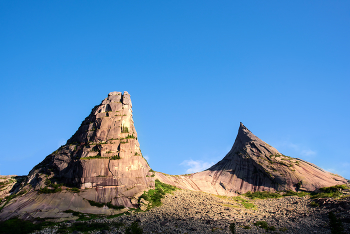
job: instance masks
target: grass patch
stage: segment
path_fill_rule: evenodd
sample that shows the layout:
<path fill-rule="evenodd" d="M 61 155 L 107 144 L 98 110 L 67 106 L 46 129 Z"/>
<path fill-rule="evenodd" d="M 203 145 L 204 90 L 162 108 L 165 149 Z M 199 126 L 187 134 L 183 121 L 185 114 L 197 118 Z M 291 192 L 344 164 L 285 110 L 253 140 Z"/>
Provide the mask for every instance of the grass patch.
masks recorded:
<path fill-rule="evenodd" d="M 254 209 L 257 207 L 252 203 L 251 203 L 244 199 L 238 196 L 233 197 L 229 197 L 220 195 L 213 195 L 222 199 L 233 200 L 240 204 L 247 209 Z M 224 206 L 226 205 L 224 204 L 223 204 Z M 233 205 L 232 207 L 234 207 Z"/>
<path fill-rule="evenodd" d="M 243 194 L 245 196 L 252 199 L 257 199 L 255 198 L 261 199 L 274 198 L 278 198 L 282 197 L 282 195 L 278 193 L 269 192 L 265 191 L 261 192 L 259 191 L 251 193 L 249 190 L 247 193 Z"/>
<path fill-rule="evenodd" d="M 75 193 L 79 193 L 80 191 L 80 189 L 73 187 L 75 188 L 67 188 L 68 191 Z"/>
<path fill-rule="evenodd" d="M 164 196 L 167 193 L 171 193 L 171 192 L 176 190 L 177 188 L 174 186 L 163 183 L 156 179 L 155 182 L 155 189 L 151 189 L 146 192 L 144 192 L 139 198 L 139 202 L 141 198 L 149 202 L 147 209 L 147 210 L 161 205 L 161 200 Z"/>
<path fill-rule="evenodd" d="M 273 226 L 269 226 L 267 222 L 265 221 L 256 221 L 258 222 L 254 223 L 254 225 L 260 228 L 262 228 L 266 230 L 267 231 L 274 231 L 277 229 Z"/>
<path fill-rule="evenodd" d="M 319 207 L 319 204 L 314 201 L 312 201 L 312 203 L 311 201 L 309 205 L 312 207 Z"/>
<path fill-rule="evenodd" d="M 119 206 L 118 206 L 111 204 L 111 202 L 106 203 L 102 203 L 96 202 L 92 200 L 87 200 L 90 204 L 92 206 L 100 207 L 100 208 L 104 206 L 107 206 L 109 208 L 118 210 L 121 209 L 125 208 L 125 207 L 121 205 Z"/>
<path fill-rule="evenodd" d="M 286 191 L 284 195 L 283 193 L 283 196 L 294 196 L 303 197 L 307 195 L 310 195 L 310 193 L 306 192 L 296 192 L 289 190 L 290 191 Z"/>
<path fill-rule="evenodd" d="M 332 198 L 339 197 L 343 195 L 342 190 L 349 189 L 350 189 L 347 185 L 343 184 L 344 185 L 339 185 L 328 187 L 321 188 L 320 187 L 319 192 L 315 192 L 311 193 L 311 197 L 312 199 L 319 198 Z"/>
<path fill-rule="evenodd" d="M 87 157 L 81 157 L 80 160 L 84 160 L 99 159 L 106 159 L 99 154 L 95 155 L 97 156 Z"/>

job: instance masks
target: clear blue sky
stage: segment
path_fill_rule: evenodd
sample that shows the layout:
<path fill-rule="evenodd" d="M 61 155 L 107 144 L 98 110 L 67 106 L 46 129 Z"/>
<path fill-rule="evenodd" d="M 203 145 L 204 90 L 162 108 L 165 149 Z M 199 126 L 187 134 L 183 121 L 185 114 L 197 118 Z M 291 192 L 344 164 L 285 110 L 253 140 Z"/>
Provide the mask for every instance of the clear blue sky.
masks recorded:
<path fill-rule="evenodd" d="M 155 170 L 171 174 L 181 174 L 201 169 L 222 159 L 234 143 L 240 121 L 244 123 L 253 133 L 286 155 L 301 158 L 350 179 L 350 117 L 350 1 L 196 1 L 0 1 L 0 69 L 1 127 L 0 174 L 24 174 L 71 137 L 94 106 L 98 104 L 112 91 L 129 91 L 133 102 L 134 120 L 143 154 L 148 158 L 150 166 Z"/>

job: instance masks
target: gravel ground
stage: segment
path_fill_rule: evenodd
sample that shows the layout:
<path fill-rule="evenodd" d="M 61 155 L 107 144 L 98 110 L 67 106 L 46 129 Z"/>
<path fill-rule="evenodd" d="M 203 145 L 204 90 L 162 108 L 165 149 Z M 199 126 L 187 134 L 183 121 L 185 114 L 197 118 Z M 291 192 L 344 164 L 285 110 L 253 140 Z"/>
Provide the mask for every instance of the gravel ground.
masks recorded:
<path fill-rule="evenodd" d="M 320 199 L 315 201 L 321 205 L 315 208 L 309 205 L 312 200 L 308 196 L 304 197 L 293 196 L 274 199 L 255 199 L 253 200 L 243 197 L 242 198 L 255 205 L 255 208 L 246 209 L 243 205 L 250 206 L 238 199 L 234 200 L 228 198 L 216 196 L 200 192 L 196 192 L 185 190 L 177 190 L 172 194 L 168 194 L 162 199 L 163 205 L 152 209 L 146 212 L 134 213 L 130 215 L 124 215 L 111 219 L 105 219 L 93 220 L 93 222 L 111 223 L 112 222 L 122 222 L 124 226 L 110 230 L 101 230 L 90 233 L 125 233 L 125 227 L 130 226 L 132 222 L 137 221 L 142 228 L 144 233 L 230 233 L 229 224 L 236 223 L 236 233 L 296 233 L 300 234 L 321 233 L 326 234 L 331 233 L 329 225 L 328 213 L 332 210 L 343 222 L 345 233 L 350 233 L 350 198 L 341 200 L 327 199 Z M 266 230 L 253 225 L 258 221 L 266 221 L 271 230 Z M 56 233 L 54 229 L 47 229 L 36 233 Z"/>

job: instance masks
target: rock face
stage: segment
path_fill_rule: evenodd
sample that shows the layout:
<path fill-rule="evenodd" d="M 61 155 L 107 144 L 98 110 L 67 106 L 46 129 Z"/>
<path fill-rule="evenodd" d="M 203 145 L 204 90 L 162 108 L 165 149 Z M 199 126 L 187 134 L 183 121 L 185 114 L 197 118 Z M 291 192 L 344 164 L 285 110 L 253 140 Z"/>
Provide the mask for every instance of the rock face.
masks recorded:
<path fill-rule="evenodd" d="M 54 218 L 58 221 L 74 218 L 70 210 L 86 213 L 112 215 L 124 212 L 129 208 L 138 207 L 138 198 L 144 191 L 155 187 L 155 179 L 181 188 L 221 195 L 233 196 L 250 191 L 271 191 L 300 190 L 313 191 L 319 188 L 348 183 L 344 178 L 324 171 L 316 166 L 303 160 L 286 156 L 280 153 L 274 148 L 261 140 L 253 134 L 241 123 L 235 143 L 229 153 L 219 162 L 205 171 L 188 175 L 172 176 L 157 172 L 153 172 L 142 155 L 132 117 L 132 102 L 128 93 L 112 92 L 104 99 L 100 105 L 94 107 L 91 113 L 83 122 L 75 134 L 68 140 L 66 144 L 45 158 L 41 163 L 34 167 L 26 177 L 14 177 L 4 178 L 0 185 L 5 187 L 3 196 L 13 194 L 0 202 L 0 220 L 16 217 L 23 219 L 48 218 Z M 119 207 L 126 207 L 120 211 Z"/>
<path fill-rule="evenodd" d="M 303 160 L 286 156 L 280 153 L 274 148 L 258 138 L 241 123 L 236 139 L 232 148 L 226 156 L 219 162 L 205 171 L 185 176 L 167 176 L 161 173 L 156 173 L 156 177 L 164 183 L 168 183 L 181 188 L 203 191 L 215 194 L 226 195 L 235 195 L 252 191 L 280 191 L 291 190 L 295 191 L 299 190 L 312 191 L 325 187 L 347 183 L 346 179 L 337 175 L 327 172 L 316 166 Z"/>
<path fill-rule="evenodd" d="M 26 194 L 6 205 L 1 213 L 0 218 L 18 215 L 24 217 L 28 214 L 33 215 L 33 210 L 40 210 L 41 214 L 34 217 L 59 216 L 59 212 L 70 209 L 84 212 L 113 214 L 106 206 L 105 212 L 99 211 L 89 205 L 89 201 L 125 207 L 136 207 L 137 203 L 135 196 L 141 195 L 144 191 L 154 187 L 154 177 L 150 176 L 150 167 L 142 155 L 132 117 L 132 105 L 129 93 L 111 92 L 105 100 L 99 105 L 94 107 L 91 113 L 83 122 L 75 134 L 68 140 L 66 144 L 48 156 L 30 172 L 25 181 L 16 190 L 26 191 Z M 79 193 L 71 193 L 72 188 L 80 189 Z M 42 209 L 47 212 L 42 213 Z"/>

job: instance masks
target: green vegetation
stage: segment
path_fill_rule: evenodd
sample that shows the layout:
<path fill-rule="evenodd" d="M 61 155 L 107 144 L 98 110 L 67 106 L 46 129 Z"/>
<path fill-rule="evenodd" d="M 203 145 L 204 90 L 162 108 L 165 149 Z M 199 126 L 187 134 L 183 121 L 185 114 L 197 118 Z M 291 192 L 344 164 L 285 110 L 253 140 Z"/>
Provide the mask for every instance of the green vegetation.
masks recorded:
<path fill-rule="evenodd" d="M 91 206 L 101 207 L 100 208 L 104 206 L 107 206 L 109 208 L 118 210 L 121 209 L 126 208 L 123 206 L 116 206 L 112 204 L 110 203 L 112 202 L 105 203 L 101 203 L 90 200 L 86 200 L 90 203 Z"/>
<path fill-rule="evenodd" d="M 58 228 L 57 233 L 64 233 L 81 232 L 85 233 L 93 231 L 111 230 L 113 228 L 118 228 L 122 226 L 124 226 L 124 224 L 120 222 L 103 223 L 93 222 L 88 223 L 86 222 L 76 222 L 71 225 L 67 225 L 66 223 L 63 224 Z"/>
<path fill-rule="evenodd" d="M 153 207 L 157 207 L 161 205 L 161 200 L 164 196 L 167 193 L 171 193 L 171 192 L 176 190 L 177 188 L 174 186 L 163 183 L 156 179 L 155 182 L 155 189 L 151 189 L 146 192 L 145 192 L 139 197 L 139 201 L 140 201 L 142 197 L 145 200 L 149 202 L 147 209 L 147 210 L 153 208 Z"/>
<path fill-rule="evenodd" d="M 350 188 L 346 185 L 337 185 L 335 186 L 320 188 L 320 192 L 315 192 L 311 193 L 311 197 L 312 199 L 319 198 L 330 198 L 341 197 L 339 196 L 343 195 L 342 190 L 347 189 L 349 189 Z"/>
<path fill-rule="evenodd" d="M 122 133 L 129 133 L 128 127 L 122 126 L 121 134 Z"/>
<path fill-rule="evenodd" d="M 52 183 L 50 179 L 48 179 L 45 181 L 45 185 L 47 185 L 43 188 L 40 188 L 39 191 L 39 193 L 46 193 L 44 194 L 51 193 L 56 193 L 62 191 L 62 188 L 60 188 L 64 185 L 62 184 L 58 184 Z"/>
<path fill-rule="evenodd" d="M 133 134 L 131 135 L 128 134 L 126 138 L 125 136 L 125 139 L 135 139 L 135 136 Z"/>
<path fill-rule="evenodd" d="M 328 217 L 329 215 L 329 225 L 331 229 L 331 233 L 334 234 L 345 234 L 343 225 L 341 221 L 342 220 L 339 220 L 333 212 L 329 212 Z"/>
<path fill-rule="evenodd" d="M 97 156 L 88 157 L 84 157 L 80 158 L 80 160 L 84 160 L 99 159 L 105 159 L 103 156 L 102 158 L 100 154 L 95 155 Z"/>
<path fill-rule="evenodd" d="M 235 227 L 235 223 L 231 223 L 229 227 L 230 230 L 232 234 L 235 234 L 236 232 Z"/>
<path fill-rule="evenodd" d="M 80 189 L 74 187 L 72 188 L 67 188 L 68 191 L 75 193 L 79 193 L 80 191 Z"/>
<path fill-rule="evenodd" d="M 309 205 L 312 207 L 319 207 L 319 204 L 314 201 L 312 201 Z"/>
<path fill-rule="evenodd" d="M 251 227 L 247 225 L 243 226 L 243 229 L 251 229 Z"/>
<path fill-rule="evenodd" d="M 143 229 L 141 227 L 140 228 L 138 223 L 139 222 L 135 221 L 131 224 L 131 226 L 126 228 L 125 231 L 126 234 L 141 234 L 143 233 Z"/>
<path fill-rule="evenodd" d="M 21 220 L 17 218 L 13 218 L 2 222 L 0 222 L 0 234 L 10 234 L 8 233 L 15 234 L 25 234 L 33 232 L 37 230 L 41 230 L 45 227 L 54 225 L 56 223 L 50 222 L 41 222 L 37 224 L 34 224 L 28 221 Z"/>
<path fill-rule="evenodd" d="M 245 196 L 252 199 L 258 198 L 259 199 L 275 198 L 279 198 L 283 196 L 278 193 L 269 192 L 265 191 L 261 192 L 259 191 L 251 193 L 249 190 L 247 193 L 243 194 Z"/>
<path fill-rule="evenodd" d="M 266 231 L 271 230 L 269 231 L 274 231 L 277 229 L 273 226 L 269 226 L 266 221 L 256 221 L 258 222 L 254 223 L 254 225 L 260 228 L 262 228 L 266 230 Z"/>
<path fill-rule="evenodd" d="M 109 159 L 113 160 L 117 160 L 121 158 L 120 157 L 119 154 L 113 156 Z"/>
<path fill-rule="evenodd" d="M 244 199 L 239 196 L 231 197 L 224 196 L 220 195 L 215 195 L 215 196 L 220 198 L 222 199 L 233 200 L 239 203 L 244 207 L 247 209 L 254 209 L 257 207 L 252 203 L 251 203 Z"/>
<path fill-rule="evenodd" d="M 286 191 L 284 195 L 283 193 L 283 196 L 296 196 L 301 197 L 311 194 L 307 192 L 296 192 L 289 190 L 290 191 Z"/>

